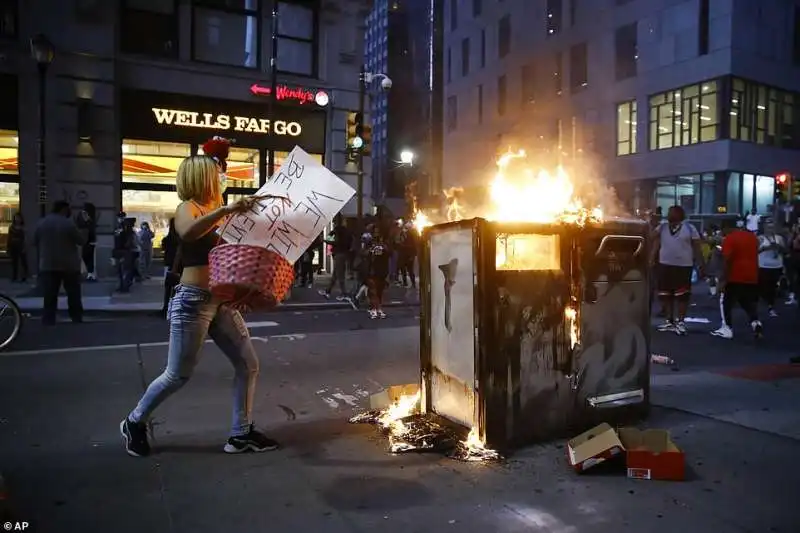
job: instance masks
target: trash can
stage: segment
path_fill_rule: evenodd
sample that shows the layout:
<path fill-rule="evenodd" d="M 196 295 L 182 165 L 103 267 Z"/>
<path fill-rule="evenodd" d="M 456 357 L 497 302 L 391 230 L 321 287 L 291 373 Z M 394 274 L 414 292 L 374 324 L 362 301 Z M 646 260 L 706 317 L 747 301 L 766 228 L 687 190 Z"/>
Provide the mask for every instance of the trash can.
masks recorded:
<path fill-rule="evenodd" d="M 650 324 L 648 249 L 648 226 L 643 220 L 611 219 L 593 225 L 498 223 L 479 218 L 431 226 L 424 231 L 420 268 L 422 293 L 421 326 L 421 407 L 425 413 L 468 430 L 475 430 L 489 448 L 507 450 L 535 442 L 561 437 L 603 421 L 646 415 L 649 400 Z"/>

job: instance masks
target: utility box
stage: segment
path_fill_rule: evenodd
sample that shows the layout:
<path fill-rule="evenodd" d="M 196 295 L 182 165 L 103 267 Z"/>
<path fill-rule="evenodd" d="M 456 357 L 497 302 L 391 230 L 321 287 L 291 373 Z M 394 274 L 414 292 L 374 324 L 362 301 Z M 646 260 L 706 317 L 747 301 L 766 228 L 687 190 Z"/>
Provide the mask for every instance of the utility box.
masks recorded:
<path fill-rule="evenodd" d="M 422 296 L 421 325 L 421 407 L 424 412 L 469 430 L 476 429 L 488 447 L 499 450 L 508 450 L 534 442 L 575 434 L 600 422 L 645 415 L 649 402 L 650 328 L 650 299 L 648 259 L 648 225 L 642 220 L 613 219 L 583 226 L 564 224 L 497 223 L 477 218 L 425 228 L 420 265 Z"/>

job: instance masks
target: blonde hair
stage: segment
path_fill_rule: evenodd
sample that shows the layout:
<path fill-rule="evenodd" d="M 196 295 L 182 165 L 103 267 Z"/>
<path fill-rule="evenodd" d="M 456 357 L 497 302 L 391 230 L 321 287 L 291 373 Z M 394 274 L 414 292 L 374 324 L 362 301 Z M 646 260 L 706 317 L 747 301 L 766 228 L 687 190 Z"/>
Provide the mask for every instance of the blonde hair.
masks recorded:
<path fill-rule="evenodd" d="M 221 205 L 222 199 L 218 166 L 215 160 L 208 156 L 202 155 L 195 155 L 185 158 L 181 163 L 177 172 L 176 183 L 177 193 L 181 201 L 194 201 L 206 205 L 210 204 Z"/>

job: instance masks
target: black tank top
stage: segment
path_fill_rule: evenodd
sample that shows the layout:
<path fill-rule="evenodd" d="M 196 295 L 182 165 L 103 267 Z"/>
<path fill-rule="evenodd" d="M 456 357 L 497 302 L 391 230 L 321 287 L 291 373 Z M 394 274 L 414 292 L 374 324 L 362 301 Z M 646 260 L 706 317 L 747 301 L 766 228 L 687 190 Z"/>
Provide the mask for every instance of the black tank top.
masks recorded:
<path fill-rule="evenodd" d="M 219 237 L 216 231 L 212 230 L 193 242 L 181 241 L 181 262 L 184 267 L 205 266 L 209 264 L 209 260 L 208 256 L 210 251 L 219 243 Z"/>

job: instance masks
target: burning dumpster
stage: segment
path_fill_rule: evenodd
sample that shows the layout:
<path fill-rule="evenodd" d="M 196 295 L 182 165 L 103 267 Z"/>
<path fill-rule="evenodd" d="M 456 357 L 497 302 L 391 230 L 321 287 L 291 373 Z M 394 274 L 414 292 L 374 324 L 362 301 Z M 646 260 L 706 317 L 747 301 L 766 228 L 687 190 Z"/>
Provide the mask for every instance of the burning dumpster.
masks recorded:
<path fill-rule="evenodd" d="M 421 344 L 421 411 L 475 432 L 488 448 L 507 450 L 540 440 L 555 438 L 602 421 L 646 413 L 649 401 L 650 319 L 647 240 L 648 230 L 645 221 L 612 218 L 589 224 L 497 222 L 476 218 L 430 226 L 424 229 L 420 271 L 422 281 Z"/>

